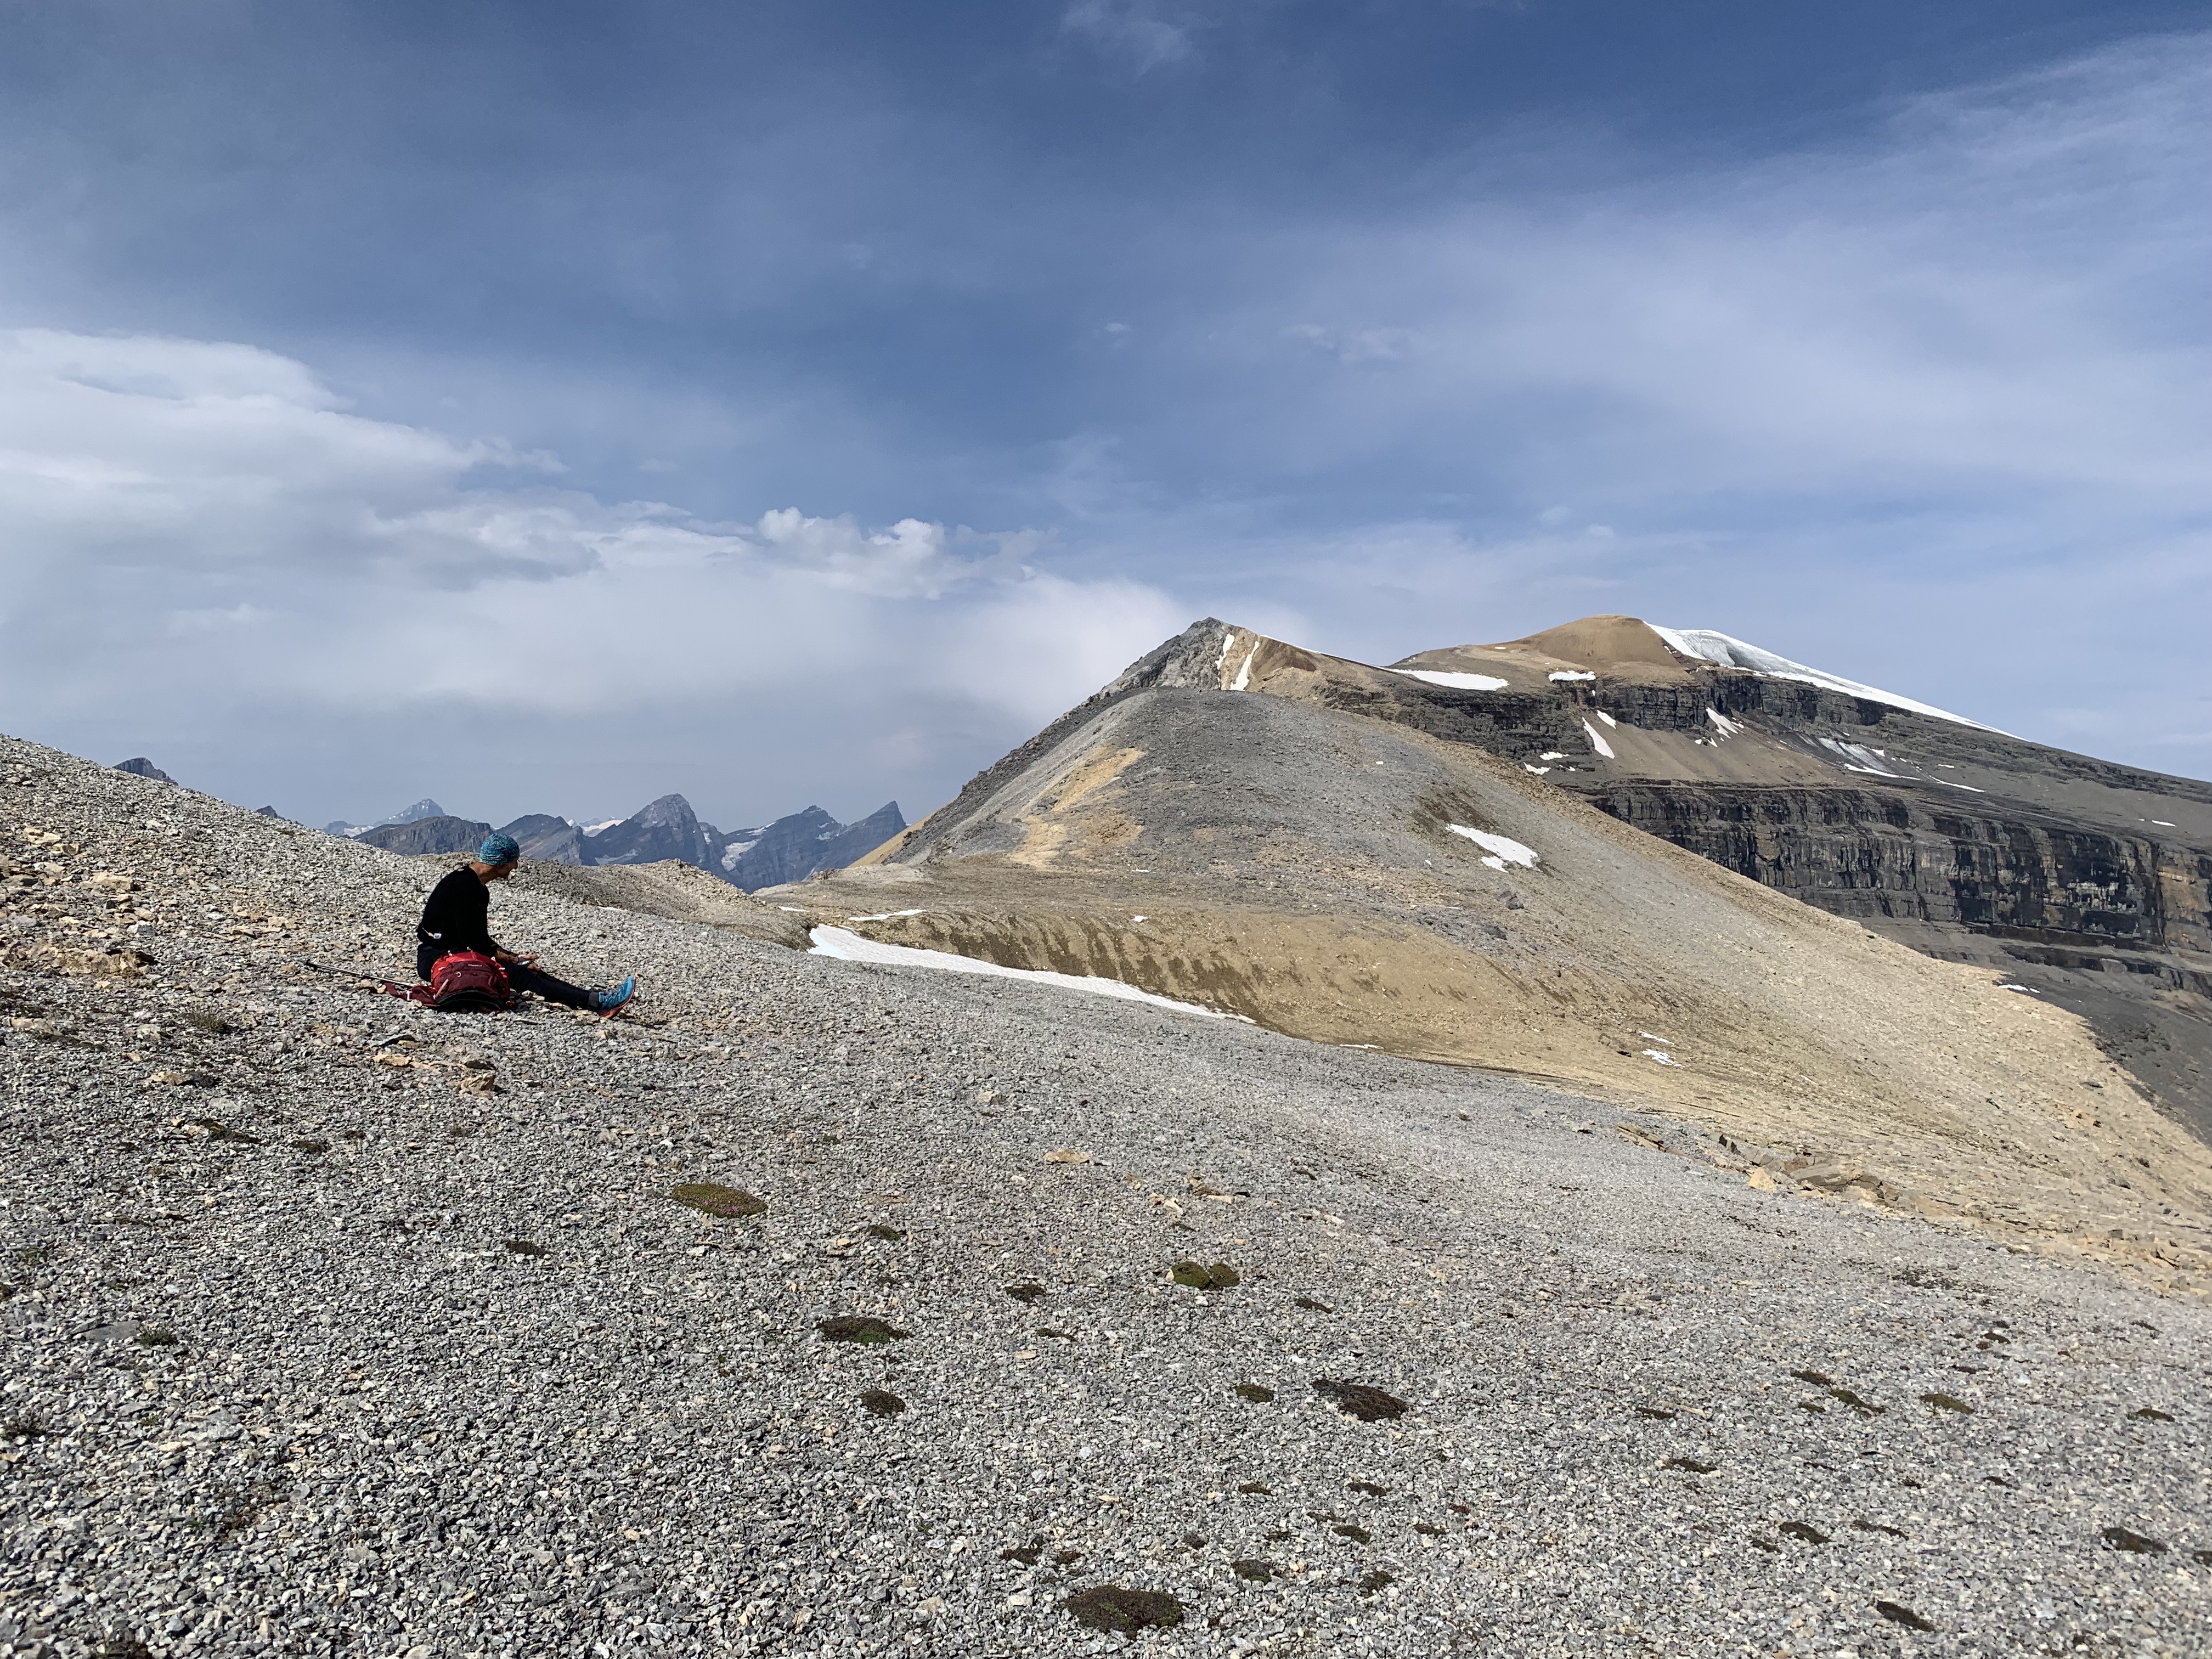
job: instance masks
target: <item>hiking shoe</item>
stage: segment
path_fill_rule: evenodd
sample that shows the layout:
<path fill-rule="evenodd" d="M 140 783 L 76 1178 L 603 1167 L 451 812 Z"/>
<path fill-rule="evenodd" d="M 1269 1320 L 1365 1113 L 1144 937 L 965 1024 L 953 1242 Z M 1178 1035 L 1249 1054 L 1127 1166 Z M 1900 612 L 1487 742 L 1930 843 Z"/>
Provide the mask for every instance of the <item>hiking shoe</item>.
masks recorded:
<path fill-rule="evenodd" d="M 592 1004 L 594 1011 L 602 1013 L 611 1013 L 631 1000 L 636 992 L 635 976 L 627 978 L 618 986 L 595 993 Z"/>

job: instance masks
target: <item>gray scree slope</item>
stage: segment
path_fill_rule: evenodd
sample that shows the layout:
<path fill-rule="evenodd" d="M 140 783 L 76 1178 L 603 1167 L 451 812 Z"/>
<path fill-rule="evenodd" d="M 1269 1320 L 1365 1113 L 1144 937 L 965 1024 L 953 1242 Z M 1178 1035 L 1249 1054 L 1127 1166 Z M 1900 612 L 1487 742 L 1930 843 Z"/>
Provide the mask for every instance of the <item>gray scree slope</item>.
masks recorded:
<path fill-rule="evenodd" d="M 497 925 L 580 979 L 638 969 L 649 991 L 641 1021 L 443 1018 L 283 967 L 302 952 L 397 969 L 428 869 L 33 747 L 0 740 L 8 939 L 64 972 L 0 969 L 0 1100 L 9 1152 L 0 1645 L 17 1653 L 1076 1655 L 1388 1654 L 2202 1653 L 2212 1617 L 2202 1306 L 1913 1220 L 1774 1194 L 1623 1134 L 1617 1114 L 1536 1087 L 1040 988 L 850 966 L 671 919 L 501 892 Z M 1131 1643 L 1080 1626 L 1063 1604 L 1102 1583 L 1174 1595 L 1183 1622 Z M 763 1214 L 716 1221 L 668 1197 L 696 1180 L 757 1193 Z M 1338 1410 L 1317 1381 L 1386 1389 L 1404 1414 L 1366 1422 Z M 820 1321 L 870 1315 L 902 1334 L 879 1346 L 826 1340 Z M 1234 1288 L 1188 1289 L 1168 1272 L 1179 1259 L 1233 1266 Z"/>

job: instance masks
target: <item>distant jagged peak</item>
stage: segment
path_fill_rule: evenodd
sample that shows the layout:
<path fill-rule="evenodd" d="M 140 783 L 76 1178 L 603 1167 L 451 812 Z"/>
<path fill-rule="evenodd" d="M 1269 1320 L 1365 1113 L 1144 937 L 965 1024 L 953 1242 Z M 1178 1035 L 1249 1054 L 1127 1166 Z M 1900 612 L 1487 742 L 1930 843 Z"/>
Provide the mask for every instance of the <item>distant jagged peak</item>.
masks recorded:
<path fill-rule="evenodd" d="M 1326 662 L 1360 670 L 1366 665 L 1316 653 L 1210 616 L 1200 620 L 1139 659 L 1087 701 L 1085 707 L 1113 701 L 1133 690 L 1157 689 L 1245 690 L 1255 689 L 1255 676 L 1282 668 L 1315 671 Z"/>

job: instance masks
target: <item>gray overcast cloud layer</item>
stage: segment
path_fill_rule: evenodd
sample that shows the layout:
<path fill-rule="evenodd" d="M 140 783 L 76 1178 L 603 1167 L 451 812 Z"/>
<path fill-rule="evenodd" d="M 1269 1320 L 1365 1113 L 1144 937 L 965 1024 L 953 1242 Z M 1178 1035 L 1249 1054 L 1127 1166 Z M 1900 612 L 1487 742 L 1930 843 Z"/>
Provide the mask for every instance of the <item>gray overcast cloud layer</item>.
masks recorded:
<path fill-rule="evenodd" d="M 54 6 L 0 5 L 0 728 L 112 760 L 143 751 L 199 787 L 312 820 L 375 816 L 426 793 L 471 816 L 612 816 L 674 788 L 727 826 L 819 803 L 848 817 L 895 795 L 915 815 L 1160 638 L 1206 611 L 1370 661 L 1612 610 L 1723 631 L 2039 739 L 2197 776 L 2212 759 L 2203 144 L 2212 41 L 2161 6 L 1861 6 L 1848 22 L 1765 6 L 1600 4 L 878 6 Z"/>

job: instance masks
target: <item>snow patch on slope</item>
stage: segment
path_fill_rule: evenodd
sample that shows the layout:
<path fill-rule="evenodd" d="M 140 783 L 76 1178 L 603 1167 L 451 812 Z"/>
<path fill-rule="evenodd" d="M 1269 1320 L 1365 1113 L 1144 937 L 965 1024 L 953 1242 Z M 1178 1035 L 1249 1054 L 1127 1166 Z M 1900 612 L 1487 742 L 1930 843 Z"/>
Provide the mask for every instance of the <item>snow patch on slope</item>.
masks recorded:
<path fill-rule="evenodd" d="M 1685 657 L 1811 684 L 1971 727 L 2009 735 L 1996 728 L 1901 696 L 1820 671 L 1713 630 L 1674 629 L 1645 623 L 1668 647 Z"/>
<path fill-rule="evenodd" d="M 1455 823 L 1449 823 L 1447 827 L 1450 832 L 1474 842 L 1492 855 L 1480 860 L 1483 864 L 1501 871 L 1509 865 L 1534 869 L 1538 862 L 1538 855 L 1530 848 L 1509 837 Z"/>
<path fill-rule="evenodd" d="M 1582 723 L 1593 747 L 1597 754 L 1609 760 L 1616 757 L 1613 750 L 1591 722 L 1586 720 Z"/>
<path fill-rule="evenodd" d="M 1894 778 L 1904 776 L 1888 765 L 1886 755 L 1881 750 L 1828 737 L 1821 737 L 1816 740 L 1824 748 L 1844 759 L 1845 769 L 1880 776 Z"/>
<path fill-rule="evenodd" d="M 1230 690 L 1241 692 L 1249 689 L 1250 670 L 1261 643 L 1256 639 L 1244 657 Z"/>
<path fill-rule="evenodd" d="M 1505 689 L 1510 683 L 1504 678 L 1480 674 L 1437 671 L 1391 669 L 1387 671 L 1448 688 L 1480 691 L 1493 691 Z"/>
<path fill-rule="evenodd" d="M 1176 1012 L 1214 1018 L 1248 1020 L 1243 1017 L 1162 997 L 1117 981 L 1095 976 L 1080 976 L 1045 970 L 1022 969 L 946 952 L 885 944 L 867 939 L 844 928 L 823 926 L 811 929 L 811 953 L 843 960 L 890 966 L 909 966 L 986 976 L 1006 977 L 1117 999 L 1146 1003 Z"/>

